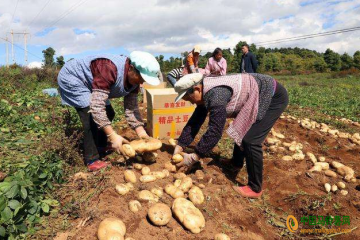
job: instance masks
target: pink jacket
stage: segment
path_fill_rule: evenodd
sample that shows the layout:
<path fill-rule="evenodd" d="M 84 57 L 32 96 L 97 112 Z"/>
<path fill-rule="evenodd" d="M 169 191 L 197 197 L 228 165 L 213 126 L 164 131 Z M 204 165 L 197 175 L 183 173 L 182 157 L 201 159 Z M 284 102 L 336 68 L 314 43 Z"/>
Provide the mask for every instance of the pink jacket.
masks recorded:
<path fill-rule="evenodd" d="M 215 76 L 226 75 L 227 67 L 227 61 L 223 58 L 222 57 L 218 63 L 212 56 L 210 59 L 209 57 L 207 64 L 205 68 L 205 74 L 208 76 Z"/>

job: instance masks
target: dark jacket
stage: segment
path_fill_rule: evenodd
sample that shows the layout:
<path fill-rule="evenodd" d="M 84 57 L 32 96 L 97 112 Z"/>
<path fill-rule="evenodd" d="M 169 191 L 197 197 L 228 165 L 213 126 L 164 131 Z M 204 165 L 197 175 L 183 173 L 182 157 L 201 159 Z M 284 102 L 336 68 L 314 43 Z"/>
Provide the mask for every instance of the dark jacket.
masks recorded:
<path fill-rule="evenodd" d="M 240 73 L 243 73 L 245 69 L 246 74 L 247 73 L 256 73 L 257 65 L 257 61 L 255 55 L 249 51 L 246 55 L 242 55 L 240 67 Z M 243 60 L 245 64 L 244 69 L 243 68 Z"/>

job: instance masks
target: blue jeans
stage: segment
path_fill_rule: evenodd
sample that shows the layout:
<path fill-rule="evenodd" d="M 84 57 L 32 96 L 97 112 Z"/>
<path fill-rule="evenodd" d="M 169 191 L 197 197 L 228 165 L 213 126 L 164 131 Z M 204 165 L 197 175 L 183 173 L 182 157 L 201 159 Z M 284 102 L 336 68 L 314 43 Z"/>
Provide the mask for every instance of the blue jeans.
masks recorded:
<path fill-rule="evenodd" d="M 177 81 L 176 78 L 172 77 L 174 76 L 168 75 L 167 74 L 167 79 L 170 84 L 174 87 L 174 85 L 175 85 Z"/>

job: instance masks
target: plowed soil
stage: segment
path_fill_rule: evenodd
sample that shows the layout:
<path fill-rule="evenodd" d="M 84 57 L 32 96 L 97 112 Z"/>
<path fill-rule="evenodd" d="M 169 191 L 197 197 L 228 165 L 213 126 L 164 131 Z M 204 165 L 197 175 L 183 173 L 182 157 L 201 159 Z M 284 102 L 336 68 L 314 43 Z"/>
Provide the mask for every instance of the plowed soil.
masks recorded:
<path fill-rule="evenodd" d="M 232 145 L 223 144 L 221 148 L 217 147 L 209 158 L 203 159 L 203 163 L 197 167 L 205 173 L 205 179 L 197 180 L 193 171 L 188 174 L 196 184 L 202 183 L 206 186 L 203 190 L 206 200 L 199 208 L 206 219 L 206 226 L 200 234 L 193 234 L 183 228 L 177 220 L 172 219 L 167 226 L 159 227 L 152 225 L 146 218 L 148 208 L 151 204 L 142 201 L 142 210 L 137 213 L 132 213 L 128 207 L 129 200 L 137 199 L 138 190 L 149 189 L 155 186 L 165 187 L 166 184 L 174 181 L 173 176 L 147 184 L 143 184 L 138 181 L 135 185 L 135 189 L 124 196 L 117 194 L 115 190 L 115 185 L 124 182 L 123 171 L 132 168 L 132 162 L 128 161 L 126 165 L 114 164 L 111 169 L 103 173 L 104 178 L 102 182 L 89 188 L 94 194 L 77 219 L 71 220 L 71 228 L 68 229 L 69 239 L 96 239 L 97 229 L 101 220 L 107 217 L 117 217 L 125 223 L 127 228 L 126 237 L 131 237 L 137 240 L 162 239 L 174 240 L 179 239 L 213 239 L 216 233 L 224 232 L 234 239 L 309 239 L 318 239 L 327 235 L 323 234 L 301 234 L 299 229 L 316 227 L 300 223 L 301 216 L 349 216 L 352 224 L 339 226 L 342 228 L 353 229 L 360 225 L 360 202 L 359 179 L 354 183 L 346 183 L 347 196 L 342 196 L 339 191 L 327 194 L 324 189 L 324 183 L 328 182 L 332 184 L 342 180 L 339 176 L 335 179 L 327 177 L 322 173 L 306 173 L 312 164 L 309 160 L 293 161 L 281 161 L 283 154 L 270 153 L 264 145 L 264 193 L 261 199 L 254 200 L 246 199 L 238 195 L 232 188 L 235 184 L 243 185 L 247 183 L 246 165 L 237 175 L 229 165 L 219 163 L 220 154 L 232 154 Z M 297 122 L 280 119 L 275 126 L 275 130 L 284 134 L 286 142 L 296 141 L 302 143 L 304 147 L 303 152 L 311 152 L 317 156 L 325 156 L 327 163 L 335 160 L 353 168 L 357 177 L 360 171 L 360 146 L 353 145 L 346 139 L 335 139 L 316 130 L 308 130 L 301 128 Z M 166 162 L 170 161 L 173 149 L 167 142 L 163 141 L 164 145 L 158 152 L 157 162 L 149 165 L 151 170 L 162 170 Z M 290 233 L 286 226 L 286 219 L 288 215 L 294 215 L 299 222 L 299 228 L 295 233 Z M 350 233 L 333 236 L 334 239 L 360 239 L 360 229 L 355 229 Z M 122 128 L 119 133 L 130 139 L 135 139 L 135 133 L 127 128 Z M 171 206 L 173 199 L 165 193 L 159 201 Z M 75 187 L 79 188 L 83 187 L 84 183 L 75 183 Z M 335 225 L 315 228 L 339 228 Z M 138 179 L 142 173 L 135 170 Z M 88 220 L 79 226 L 84 219 Z M 64 202 L 69 200 L 65 197 Z"/>

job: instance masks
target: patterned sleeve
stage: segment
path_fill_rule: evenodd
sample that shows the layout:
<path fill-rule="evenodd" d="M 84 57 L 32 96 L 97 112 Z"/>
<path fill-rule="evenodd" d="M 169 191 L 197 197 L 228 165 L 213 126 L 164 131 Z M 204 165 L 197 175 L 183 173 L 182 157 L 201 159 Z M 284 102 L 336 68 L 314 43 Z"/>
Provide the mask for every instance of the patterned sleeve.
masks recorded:
<path fill-rule="evenodd" d="M 134 129 L 140 126 L 144 126 L 144 124 L 141 116 L 139 111 L 138 102 L 137 95 L 138 97 L 138 88 L 132 92 L 124 97 L 124 101 L 125 117 L 128 123 L 132 129 Z"/>
<path fill-rule="evenodd" d="M 178 145 L 184 148 L 188 146 L 194 141 L 195 137 L 199 131 L 207 116 L 207 110 L 204 105 L 201 105 L 197 106 L 194 112 L 190 118 L 188 122 L 184 128 L 178 140 Z"/>
<path fill-rule="evenodd" d="M 210 112 L 208 129 L 202 137 L 196 147 L 196 152 L 202 157 L 207 153 L 211 151 L 220 140 L 225 126 L 227 114 L 226 111 L 226 107 L 232 96 L 232 91 L 227 87 L 215 87 L 208 92 L 204 97 L 206 104 L 207 108 Z"/>
<path fill-rule="evenodd" d="M 92 115 L 94 121 L 98 126 L 99 130 L 100 129 L 108 125 L 111 125 L 111 123 L 107 116 L 106 111 L 106 101 L 108 100 L 109 92 L 104 90 L 98 89 L 94 89 L 91 95 L 90 107 L 90 111 Z"/>

